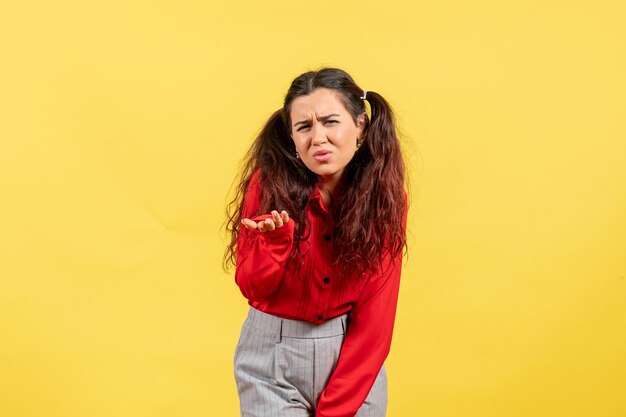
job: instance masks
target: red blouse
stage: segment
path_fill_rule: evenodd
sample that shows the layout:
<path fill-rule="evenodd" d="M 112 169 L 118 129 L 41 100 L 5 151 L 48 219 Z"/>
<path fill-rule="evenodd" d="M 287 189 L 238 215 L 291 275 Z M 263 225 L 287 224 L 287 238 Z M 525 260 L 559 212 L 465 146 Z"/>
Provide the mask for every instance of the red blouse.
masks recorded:
<path fill-rule="evenodd" d="M 292 268 L 286 268 L 286 262 L 293 245 L 294 222 L 292 218 L 280 228 L 266 232 L 248 229 L 241 224 L 239 237 L 235 276 L 235 282 L 252 307 L 279 317 L 321 323 L 328 319 L 350 312 L 350 323 L 336 367 L 318 402 L 316 417 L 354 417 L 366 398 L 390 349 L 398 296 L 402 263 L 400 257 L 391 262 L 388 255 L 383 259 L 380 270 L 359 280 L 340 280 L 338 268 L 331 266 L 332 241 L 334 222 L 321 197 L 318 185 L 309 197 L 308 215 L 311 223 L 310 237 L 301 248 L 303 253 L 299 277 Z M 243 217 L 258 221 L 272 216 L 267 214 L 254 217 L 260 206 L 260 190 L 259 169 L 253 174 L 244 202 Z M 405 208 L 402 217 L 402 225 L 406 230 L 407 197 L 405 192 Z"/>

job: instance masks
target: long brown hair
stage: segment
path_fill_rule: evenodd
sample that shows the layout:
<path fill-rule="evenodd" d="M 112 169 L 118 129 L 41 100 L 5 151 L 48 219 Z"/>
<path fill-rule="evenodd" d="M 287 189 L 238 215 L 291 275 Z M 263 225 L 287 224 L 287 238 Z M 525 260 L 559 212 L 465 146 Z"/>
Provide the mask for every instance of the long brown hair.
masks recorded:
<path fill-rule="evenodd" d="M 373 272 L 381 265 L 383 256 L 400 257 L 407 243 L 401 220 L 405 209 L 405 196 L 404 185 L 405 167 L 396 130 L 394 115 L 388 102 L 378 93 L 368 90 L 366 95 L 371 111 L 371 122 L 367 116 L 363 143 L 345 169 L 342 177 L 341 194 L 334 199 L 330 210 L 335 223 L 334 236 L 334 262 L 341 264 L 345 274 Z M 230 265 L 236 267 L 237 245 L 245 195 L 253 173 L 260 168 L 261 205 L 256 215 L 268 213 L 272 210 L 286 210 L 295 222 L 294 243 L 290 258 L 294 259 L 300 251 L 300 243 L 307 239 L 310 225 L 307 214 L 308 197 L 318 178 L 296 156 L 296 150 L 288 128 L 291 124 L 290 113 L 292 103 L 298 97 L 308 95 L 318 88 L 326 88 L 336 91 L 356 124 L 357 117 L 367 111 L 362 97 L 364 92 L 345 71 L 335 68 L 322 68 L 316 71 L 305 72 L 294 79 L 285 97 L 283 107 L 272 114 L 244 157 L 235 197 L 228 205 L 226 211 L 227 216 L 226 229 L 231 234 L 231 241 L 225 252 L 223 266 L 226 271 Z"/>

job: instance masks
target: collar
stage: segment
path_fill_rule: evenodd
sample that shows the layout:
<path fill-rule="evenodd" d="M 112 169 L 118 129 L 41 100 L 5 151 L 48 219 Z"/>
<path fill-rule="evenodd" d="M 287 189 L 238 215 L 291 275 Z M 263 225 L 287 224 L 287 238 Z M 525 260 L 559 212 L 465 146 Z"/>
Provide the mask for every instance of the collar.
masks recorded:
<path fill-rule="evenodd" d="M 315 184 L 310 193 L 309 194 L 309 202 L 316 201 L 317 201 L 318 207 L 320 208 L 327 213 L 330 214 L 329 210 L 328 209 L 324 203 L 321 193 L 319 185 L 319 183 L 315 183 Z"/>

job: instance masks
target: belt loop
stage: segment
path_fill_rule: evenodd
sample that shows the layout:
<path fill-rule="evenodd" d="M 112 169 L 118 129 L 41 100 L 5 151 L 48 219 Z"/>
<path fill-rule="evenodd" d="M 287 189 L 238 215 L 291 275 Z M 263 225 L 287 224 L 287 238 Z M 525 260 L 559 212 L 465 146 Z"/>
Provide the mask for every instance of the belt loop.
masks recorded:
<path fill-rule="evenodd" d="M 280 318 L 276 321 L 278 321 L 278 326 L 276 330 L 275 337 L 275 343 L 279 343 L 281 342 L 282 332 L 282 328 L 283 320 L 284 319 Z"/>

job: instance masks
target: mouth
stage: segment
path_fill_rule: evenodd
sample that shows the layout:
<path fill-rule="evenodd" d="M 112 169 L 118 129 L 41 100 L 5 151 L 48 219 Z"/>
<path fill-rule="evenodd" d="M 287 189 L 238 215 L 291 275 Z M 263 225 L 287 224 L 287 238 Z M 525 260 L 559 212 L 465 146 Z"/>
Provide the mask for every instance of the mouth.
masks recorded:
<path fill-rule="evenodd" d="M 324 161 L 329 160 L 332 154 L 332 151 L 328 150 L 319 150 L 321 151 L 317 151 L 313 156 L 314 159 L 318 161 Z"/>

